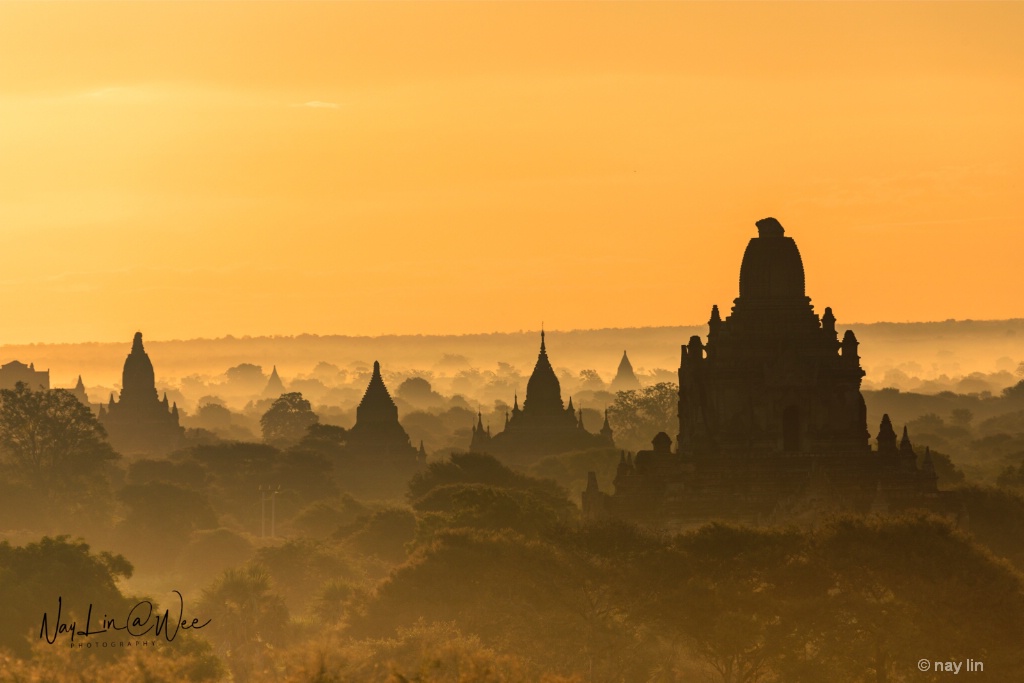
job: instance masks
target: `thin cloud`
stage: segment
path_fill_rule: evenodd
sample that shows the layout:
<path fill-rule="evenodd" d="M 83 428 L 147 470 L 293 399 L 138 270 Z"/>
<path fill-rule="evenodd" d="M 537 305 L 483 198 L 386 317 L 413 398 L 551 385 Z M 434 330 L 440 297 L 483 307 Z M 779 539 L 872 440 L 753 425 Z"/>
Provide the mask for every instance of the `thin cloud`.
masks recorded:
<path fill-rule="evenodd" d="M 297 107 L 317 108 L 324 109 L 337 109 L 341 107 L 337 103 L 314 100 L 301 103 L 293 104 L 290 106 Z"/>

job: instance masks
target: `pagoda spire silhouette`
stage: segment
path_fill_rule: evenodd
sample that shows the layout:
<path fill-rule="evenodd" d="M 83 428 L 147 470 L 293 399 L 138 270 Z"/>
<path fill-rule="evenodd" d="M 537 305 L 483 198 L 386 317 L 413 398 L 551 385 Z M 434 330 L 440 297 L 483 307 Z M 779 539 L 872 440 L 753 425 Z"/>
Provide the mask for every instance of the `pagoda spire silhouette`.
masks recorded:
<path fill-rule="evenodd" d="M 640 383 L 634 372 L 631 362 L 629 360 L 626 350 L 624 350 L 615 376 L 610 385 L 611 392 L 636 390 L 641 388 Z"/>
<path fill-rule="evenodd" d="M 398 420 L 398 409 L 383 380 L 379 361 L 375 361 L 369 382 L 362 398 L 356 409 L 356 423 L 348 432 L 346 449 L 351 453 L 393 457 L 409 456 L 410 461 L 414 461 L 418 450 L 411 445 L 410 438 Z"/>
<path fill-rule="evenodd" d="M 583 428 L 582 411 L 577 412 L 571 396 L 565 405 L 561 396 L 561 386 L 550 360 L 546 343 L 546 331 L 542 328 L 540 334 L 540 344 L 536 363 L 527 383 L 524 401 L 520 409 L 516 391 L 512 410 L 506 419 L 503 431 L 492 435 L 489 428 L 484 429 L 481 414 L 471 430 L 470 450 L 518 459 L 531 458 L 554 453 L 612 447 L 611 433 L 593 434 Z"/>
<path fill-rule="evenodd" d="M 263 398 L 277 398 L 286 393 L 286 389 L 279 375 L 275 365 L 274 365 L 266 386 L 262 393 Z"/>
<path fill-rule="evenodd" d="M 118 400 L 111 394 L 106 410 L 101 410 L 100 419 L 107 431 L 112 447 L 124 454 L 165 454 L 182 446 L 184 442 L 184 428 L 180 425 L 176 402 L 172 409 L 165 393 L 161 401 L 156 388 L 154 368 L 150 358 L 144 347 L 141 332 L 136 332 L 122 371 L 122 386 Z"/>

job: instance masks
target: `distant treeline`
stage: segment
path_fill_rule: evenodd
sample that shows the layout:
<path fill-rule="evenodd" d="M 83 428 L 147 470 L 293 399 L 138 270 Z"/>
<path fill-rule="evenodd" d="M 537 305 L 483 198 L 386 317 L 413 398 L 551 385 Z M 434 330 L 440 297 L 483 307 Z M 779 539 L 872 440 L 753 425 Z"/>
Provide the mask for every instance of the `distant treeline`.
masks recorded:
<path fill-rule="evenodd" d="M 321 360 L 344 367 L 379 360 L 390 370 L 424 369 L 443 374 L 469 368 L 492 369 L 500 361 L 528 371 L 536 360 L 539 329 L 520 332 L 460 335 L 393 335 L 375 336 L 311 335 L 180 340 L 145 340 L 160 381 L 172 385 L 185 376 L 218 374 L 242 362 L 270 367 L 276 365 L 284 378 L 310 372 Z M 845 323 L 840 317 L 839 330 L 853 329 L 861 343 L 860 352 L 870 388 L 893 387 L 918 390 L 922 381 L 968 377 L 972 373 L 1013 373 L 1024 359 L 1024 319 L 992 321 L 954 321 L 915 323 Z M 679 366 L 679 348 L 693 335 L 706 336 L 706 325 L 568 330 L 549 329 L 548 349 L 554 365 L 575 372 L 594 368 L 606 381 L 610 380 L 625 349 L 638 372 L 651 373 L 656 369 L 673 370 Z M 123 342 L 11 345 L 0 346 L 0 364 L 16 359 L 50 371 L 53 386 L 72 386 L 80 373 L 89 384 L 113 385 L 119 382 L 122 363 L 130 348 L 130 334 Z M 936 391 L 955 388 L 939 384 Z"/>

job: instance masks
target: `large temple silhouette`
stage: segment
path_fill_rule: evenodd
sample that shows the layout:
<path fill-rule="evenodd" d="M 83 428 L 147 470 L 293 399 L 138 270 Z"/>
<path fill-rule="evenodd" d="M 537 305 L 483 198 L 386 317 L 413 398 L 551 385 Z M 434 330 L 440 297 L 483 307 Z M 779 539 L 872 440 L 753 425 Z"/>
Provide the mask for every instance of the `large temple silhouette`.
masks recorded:
<path fill-rule="evenodd" d="M 179 416 L 176 404 L 170 406 L 165 392 L 161 401 L 156 390 L 154 369 L 151 361 L 143 346 L 141 331 L 134 335 L 132 348 L 124 364 L 120 395 L 116 403 L 112 393 L 108 406 L 100 406 L 99 419 L 107 431 L 111 445 L 122 454 L 166 454 L 181 447 L 184 442 L 184 429 L 179 423 Z"/>
<path fill-rule="evenodd" d="M 757 221 L 758 234 L 747 245 L 740 269 L 739 294 L 728 317 L 723 320 L 717 306 L 712 307 L 706 344 L 696 335 L 682 346 L 679 373 L 679 429 L 675 451 L 667 433 L 655 435 L 651 450 L 621 456 L 612 496 L 601 491 L 596 476 L 591 476 L 583 496 L 584 516 L 591 519 L 607 516 L 656 521 L 719 517 L 749 520 L 799 516 L 800 511 L 825 505 L 838 509 L 863 511 L 924 506 L 935 509 L 951 506 L 951 498 L 937 491 L 935 471 L 929 452 L 919 461 L 905 429 L 899 445 L 888 415 L 883 418 L 873 451 L 870 445 L 865 405 L 860 389 L 862 376 L 856 337 L 848 329 L 840 340 L 831 308 L 819 318 L 806 295 L 803 263 L 796 244 L 774 217 Z"/>
<path fill-rule="evenodd" d="M 504 430 L 491 436 L 489 427 L 484 427 L 481 414 L 472 430 L 470 450 L 520 462 L 535 459 L 540 456 L 573 451 L 615 447 L 606 415 L 601 431 L 596 434 L 587 431 L 584 425 L 582 408 L 577 412 L 570 396 L 568 406 L 562 403 L 560 384 L 547 356 L 545 334 L 542 329 L 538 360 L 528 381 L 525 399 L 520 410 L 517 394 L 510 415 L 506 415 Z"/>

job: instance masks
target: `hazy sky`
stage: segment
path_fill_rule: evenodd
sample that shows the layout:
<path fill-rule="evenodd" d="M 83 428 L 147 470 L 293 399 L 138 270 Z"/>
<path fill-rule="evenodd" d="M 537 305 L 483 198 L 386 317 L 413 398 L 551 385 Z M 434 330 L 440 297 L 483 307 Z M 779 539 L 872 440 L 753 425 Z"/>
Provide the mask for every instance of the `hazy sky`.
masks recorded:
<path fill-rule="evenodd" d="M 1024 3 L 654 3 L 574 2 L 58 3 L 0 3 L 0 235 L 3 239 L 0 342 L 126 340 L 139 328 L 151 339 L 298 333 L 449 333 L 572 328 L 691 324 L 705 321 L 714 302 L 726 312 L 737 292 L 739 260 L 758 218 L 775 215 L 802 249 L 810 295 L 818 311 L 831 304 L 840 323 L 1024 316 L 1024 218 Z"/>

